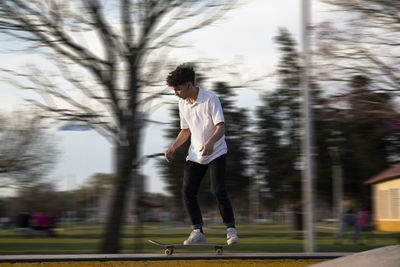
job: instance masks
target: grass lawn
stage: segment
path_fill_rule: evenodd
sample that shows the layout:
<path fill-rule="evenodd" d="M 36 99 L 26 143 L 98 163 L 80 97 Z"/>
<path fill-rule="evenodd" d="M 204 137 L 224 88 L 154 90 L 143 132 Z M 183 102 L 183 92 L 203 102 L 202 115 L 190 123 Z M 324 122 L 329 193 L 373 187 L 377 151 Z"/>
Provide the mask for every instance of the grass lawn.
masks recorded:
<path fill-rule="evenodd" d="M 47 238 L 40 237 L 32 238 L 21 238 L 14 229 L 0 230 L 0 255 L 31 254 L 90 254 L 97 253 L 101 242 L 102 226 L 100 225 L 76 224 L 78 225 L 61 225 L 57 232 L 57 237 Z M 303 252 L 303 241 L 301 237 L 302 232 L 293 232 L 288 226 L 282 225 L 260 224 L 261 225 L 244 224 L 238 226 L 240 242 L 236 245 L 225 249 L 226 253 L 260 253 Z M 399 233 L 382 232 L 374 231 L 375 240 L 374 245 L 352 245 L 347 238 L 342 246 L 334 244 L 335 229 L 334 225 L 319 224 L 317 228 L 316 248 L 318 252 L 358 252 L 384 246 L 399 244 Z M 153 239 L 163 243 L 182 243 L 190 233 L 190 226 L 175 223 L 171 224 L 150 223 L 143 225 L 141 239 L 142 253 L 161 253 L 163 249 L 147 242 L 148 239 Z M 221 226 L 212 226 L 204 229 L 207 236 L 207 243 L 226 244 L 225 228 Z M 134 243 L 132 227 L 128 226 L 124 230 L 121 242 L 122 246 L 122 253 L 133 253 Z M 211 248 L 178 248 L 183 252 L 199 252 L 214 253 Z M 348 236 L 352 235 L 349 231 Z"/>

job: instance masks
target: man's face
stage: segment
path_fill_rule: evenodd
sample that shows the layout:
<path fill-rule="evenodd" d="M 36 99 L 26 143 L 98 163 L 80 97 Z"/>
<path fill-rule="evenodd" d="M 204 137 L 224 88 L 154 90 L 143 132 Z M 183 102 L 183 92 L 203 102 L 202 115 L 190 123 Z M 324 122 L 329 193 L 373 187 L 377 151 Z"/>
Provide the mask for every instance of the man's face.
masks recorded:
<path fill-rule="evenodd" d="M 175 86 L 172 87 L 173 91 L 174 89 L 174 94 L 179 97 L 183 99 L 186 99 L 188 96 L 189 82 L 179 85 Z"/>

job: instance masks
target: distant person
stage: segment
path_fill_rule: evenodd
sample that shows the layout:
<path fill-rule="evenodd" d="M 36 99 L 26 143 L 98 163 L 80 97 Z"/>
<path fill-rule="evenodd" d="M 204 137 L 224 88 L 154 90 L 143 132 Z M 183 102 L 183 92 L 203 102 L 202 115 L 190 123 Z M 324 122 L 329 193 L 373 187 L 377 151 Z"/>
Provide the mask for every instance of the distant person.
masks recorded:
<path fill-rule="evenodd" d="M 372 232 L 373 228 L 372 221 L 371 209 L 368 207 L 357 212 L 355 219 L 355 225 L 353 235 L 353 243 L 355 244 L 359 243 L 361 244 L 363 243 L 358 241 L 364 238 L 367 243 L 367 240 L 372 241 L 372 245 L 374 242 L 374 238 Z"/>
<path fill-rule="evenodd" d="M 304 230 L 303 229 L 303 203 L 301 200 L 296 202 L 292 205 L 293 221 L 293 230 L 298 231 Z"/>
<path fill-rule="evenodd" d="M 19 213 L 16 220 L 17 226 L 19 228 L 30 228 L 30 221 L 32 216 L 29 213 L 25 212 L 21 212 L 23 213 Z"/>
<path fill-rule="evenodd" d="M 49 230 L 51 226 L 51 219 L 45 214 L 41 212 L 39 212 L 34 214 L 33 219 L 34 225 L 34 229 L 40 231 L 49 231 Z"/>
<path fill-rule="evenodd" d="M 347 231 L 354 227 L 355 219 L 354 209 L 352 204 L 350 204 L 345 210 L 344 214 L 343 212 L 341 223 L 339 232 L 337 234 L 335 241 L 336 244 L 338 244 L 342 243 L 345 235 Z"/>
<path fill-rule="evenodd" d="M 181 130 L 173 143 L 165 152 L 166 160 L 169 162 L 173 159 L 174 151 L 191 138 L 191 142 L 185 164 L 183 182 L 183 193 L 184 203 L 190 217 L 193 230 L 188 239 L 184 241 L 184 244 L 199 244 L 206 243 L 206 238 L 203 229 L 203 220 L 197 198 L 200 183 L 208 168 L 210 169 L 210 176 L 212 192 L 216 198 L 222 219 L 227 228 L 227 243 L 230 245 L 238 242 L 238 238 L 235 223 L 234 215 L 231 203 L 226 192 L 224 183 L 225 175 L 227 147 L 225 140 L 225 124 L 223 112 L 219 99 L 214 93 L 204 90 L 199 87 L 195 86 L 195 72 L 192 67 L 184 65 L 180 65 L 167 76 L 167 83 L 174 91 L 175 95 L 179 97 L 179 109 Z"/>
<path fill-rule="evenodd" d="M 30 222 L 32 217 L 31 214 L 30 214 L 26 212 L 22 212 L 18 214 L 16 218 L 16 225 L 18 229 L 17 230 L 19 234 L 19 236 L 24 238 L 32 235 L 32 230 Z"/>
<path fill-rule="evenodd" d="M 55 237 L 56 235 L 55 228 L 56 230 L 57 218 L 54 216 L 50 216 L 49 219 L 49 227 L 48 229 L 49 235 Z"/>

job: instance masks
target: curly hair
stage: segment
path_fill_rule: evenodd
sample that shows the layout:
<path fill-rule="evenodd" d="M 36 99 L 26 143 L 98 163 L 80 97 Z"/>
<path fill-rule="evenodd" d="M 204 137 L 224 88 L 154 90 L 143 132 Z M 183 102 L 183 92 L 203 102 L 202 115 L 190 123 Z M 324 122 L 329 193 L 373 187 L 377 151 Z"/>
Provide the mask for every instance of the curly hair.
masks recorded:
<path fill-rule="evenodd" d="M 195 81 L 195 72 L 192 66 L 191 66 L 184 64 L 180 64 L 174 71 L 170 72 L 166 79 L 168 86 L 174 87 L 183 84 L 187 82 L 191 82 L 193 85 Z"/>

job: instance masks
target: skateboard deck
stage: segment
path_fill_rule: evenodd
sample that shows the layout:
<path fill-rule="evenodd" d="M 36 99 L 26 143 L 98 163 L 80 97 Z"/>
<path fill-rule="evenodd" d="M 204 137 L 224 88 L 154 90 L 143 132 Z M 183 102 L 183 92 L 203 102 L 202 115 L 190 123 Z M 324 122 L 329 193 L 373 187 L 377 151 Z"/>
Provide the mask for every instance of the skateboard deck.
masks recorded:
<path fill-rule="evenodd" d="M 217 255 L 222 255 L 223 253 L 223 248 L 228 245 L 209 244 L 191 244 L 187 245 L 183 244 L 165 244 L 152 240 L 147 240 L 151 243 L 164 248 L 164 251 L 165 255 L 172 255 L 175 247 L 214 247 L 215 251 Z"/>

